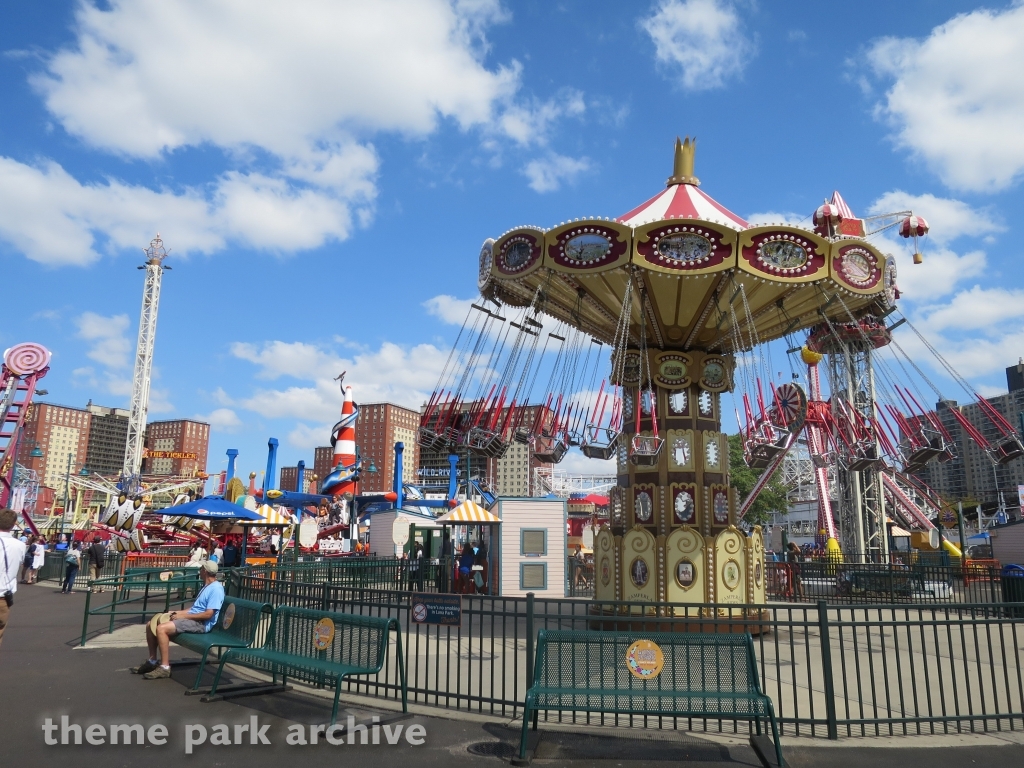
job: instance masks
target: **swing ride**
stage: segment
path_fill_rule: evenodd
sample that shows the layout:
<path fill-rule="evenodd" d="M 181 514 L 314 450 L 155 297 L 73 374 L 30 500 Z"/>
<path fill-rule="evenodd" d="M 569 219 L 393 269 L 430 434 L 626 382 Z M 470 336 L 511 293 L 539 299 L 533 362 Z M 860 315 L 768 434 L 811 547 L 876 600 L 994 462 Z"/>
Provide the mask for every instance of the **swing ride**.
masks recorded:
<path fill-rule="evenodd" d="M 952 438 L 913 390 L 925 376 L 905 354 L 883 367 L 877 393 L 874 359 L 896 347 L 888 318 L 897 311 L 896 262 L 866 239 L 889 228 L 914 243 L 914 263 L 923 263 L 918 240 L 928 232 L 928 222 L 911 210 L 858 219 L 837 191 L 813 213 L 814 231 L 787 224 L 752 226 L 701 190 L 693 169 L 695 141 L 676 142 L 674 168 L 665 190 L 619 218 L 578 218 L 552 228 L 520 227 L 482 245 L 477 283 L 483 300 L 473 304 L 420 421 L 419 441 L 425 448 L 500 458 L 513 441 L 530 444 L 538 461 L 558 463 L 574 445 L 590 458 L 615 459 L 619 481 L 610 498 L 610 527 L 600 532 L 595 543 L 598 599 L 755 603 L 764 602 L 763 540 L 756 526 L 748 537 L 736 527 L 786 454 L 799 441 L 806 442 L 816 469 L 823 545 L 853 553 L 886 552 L 887 509 L 913 528 L 930 531 L 939 500 L 912 473 L 927 463 L 951 457 Z M 737 415 L 747 464 L 764 470 L 760 484 L 741 502 L 729 482 L 729 444 L 721 428 L 721 393 L 734 390 L 744 413 Z M 806 366 L 807 391 L 794 370 L 792 381 L 778 381 L 769 343 L 783 339 Z M 1004 438 L 986 448 L 997 462 L 1021 455 L 1019 436 L 990 413 Z M 827 358 L 828 397 L 823 393 L 817 365 Z M 954 408 L 954 416 L 976 442 L 982 437 Z M 826 469 L 836 467 L 837 515 Z M 918 375 L 913 382 L 892 372 L 908 364 Z"/>

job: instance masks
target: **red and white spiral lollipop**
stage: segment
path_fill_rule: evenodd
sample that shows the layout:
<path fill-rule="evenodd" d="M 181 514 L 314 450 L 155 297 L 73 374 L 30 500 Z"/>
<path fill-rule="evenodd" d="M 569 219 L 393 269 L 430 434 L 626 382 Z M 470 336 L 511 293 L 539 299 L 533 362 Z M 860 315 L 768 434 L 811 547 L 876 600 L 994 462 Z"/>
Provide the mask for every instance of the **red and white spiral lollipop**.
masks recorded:
<path fill-rule="evenodd" d="M 4 363 L 15 375 L 22 376 L 32 374 L 42 370 L 48 366 L 51 358 L 51 353 L 42 345 L 30 342 L 26 342 L 14 346 L 6 350 L 4 354 Z"/>

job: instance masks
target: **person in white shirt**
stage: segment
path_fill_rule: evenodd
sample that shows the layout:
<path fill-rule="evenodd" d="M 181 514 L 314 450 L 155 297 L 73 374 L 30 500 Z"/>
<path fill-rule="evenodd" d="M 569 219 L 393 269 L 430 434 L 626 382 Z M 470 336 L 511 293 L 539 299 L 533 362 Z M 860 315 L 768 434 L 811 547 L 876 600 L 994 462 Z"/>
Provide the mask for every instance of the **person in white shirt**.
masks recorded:
<path fill-rule="evenodd" d="M 38 571 L 45 564 L 46 546 L 44 539 L 40 537 L 33 546 L 33 560 L 27 580 L 28 585 L 37 583 Z"/>
<path fill-rule="evenodd" d="M 2 644 L 3 637 L 8 621 L 15 594 L 17 590 L 17 579 L 19 566 L 25 557 L 26 545 L 12 536 L 11 532 L 17 519 L 17 514 L 12 510 L 5 508 L 0 510 L 0 547 L 4 551 L 0 555 L 0 600 L 0 644 Z"/>

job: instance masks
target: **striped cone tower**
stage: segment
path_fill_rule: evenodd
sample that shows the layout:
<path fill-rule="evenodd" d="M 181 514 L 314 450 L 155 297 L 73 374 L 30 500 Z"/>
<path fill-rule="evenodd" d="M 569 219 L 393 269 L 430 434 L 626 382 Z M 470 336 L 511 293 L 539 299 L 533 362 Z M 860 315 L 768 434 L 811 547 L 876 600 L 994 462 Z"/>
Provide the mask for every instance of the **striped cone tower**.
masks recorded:
<path fill-rule="evenodd" d="M 351 385 L 347 386 L 341 411 L 340 427 L 334 447 L 333 470 L 341 468 L 354 468 L 356 461 L 356 416 Z M 357 495 L 357 483 L 353 480 L 339 484 L 330 490 L 330 495 L 341 496 L 346 493 Z"/>

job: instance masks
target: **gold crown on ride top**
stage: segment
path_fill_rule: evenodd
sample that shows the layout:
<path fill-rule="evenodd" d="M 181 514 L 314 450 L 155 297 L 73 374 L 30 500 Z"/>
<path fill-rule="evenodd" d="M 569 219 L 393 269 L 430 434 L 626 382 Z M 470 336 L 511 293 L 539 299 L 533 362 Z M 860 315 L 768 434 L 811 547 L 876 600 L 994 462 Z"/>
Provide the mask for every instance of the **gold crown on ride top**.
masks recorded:
<path fill-rule="evenodd" d="M 694 174 L 694 158 L 696 142 L 696 136 L 692 140 L 687 136 L 683 142 L 677 137 L 675 147 L 673 175 L 666 181 L 666 187 L 678 184 L 687 184 L 699 186 L 699 180 Z"/>

